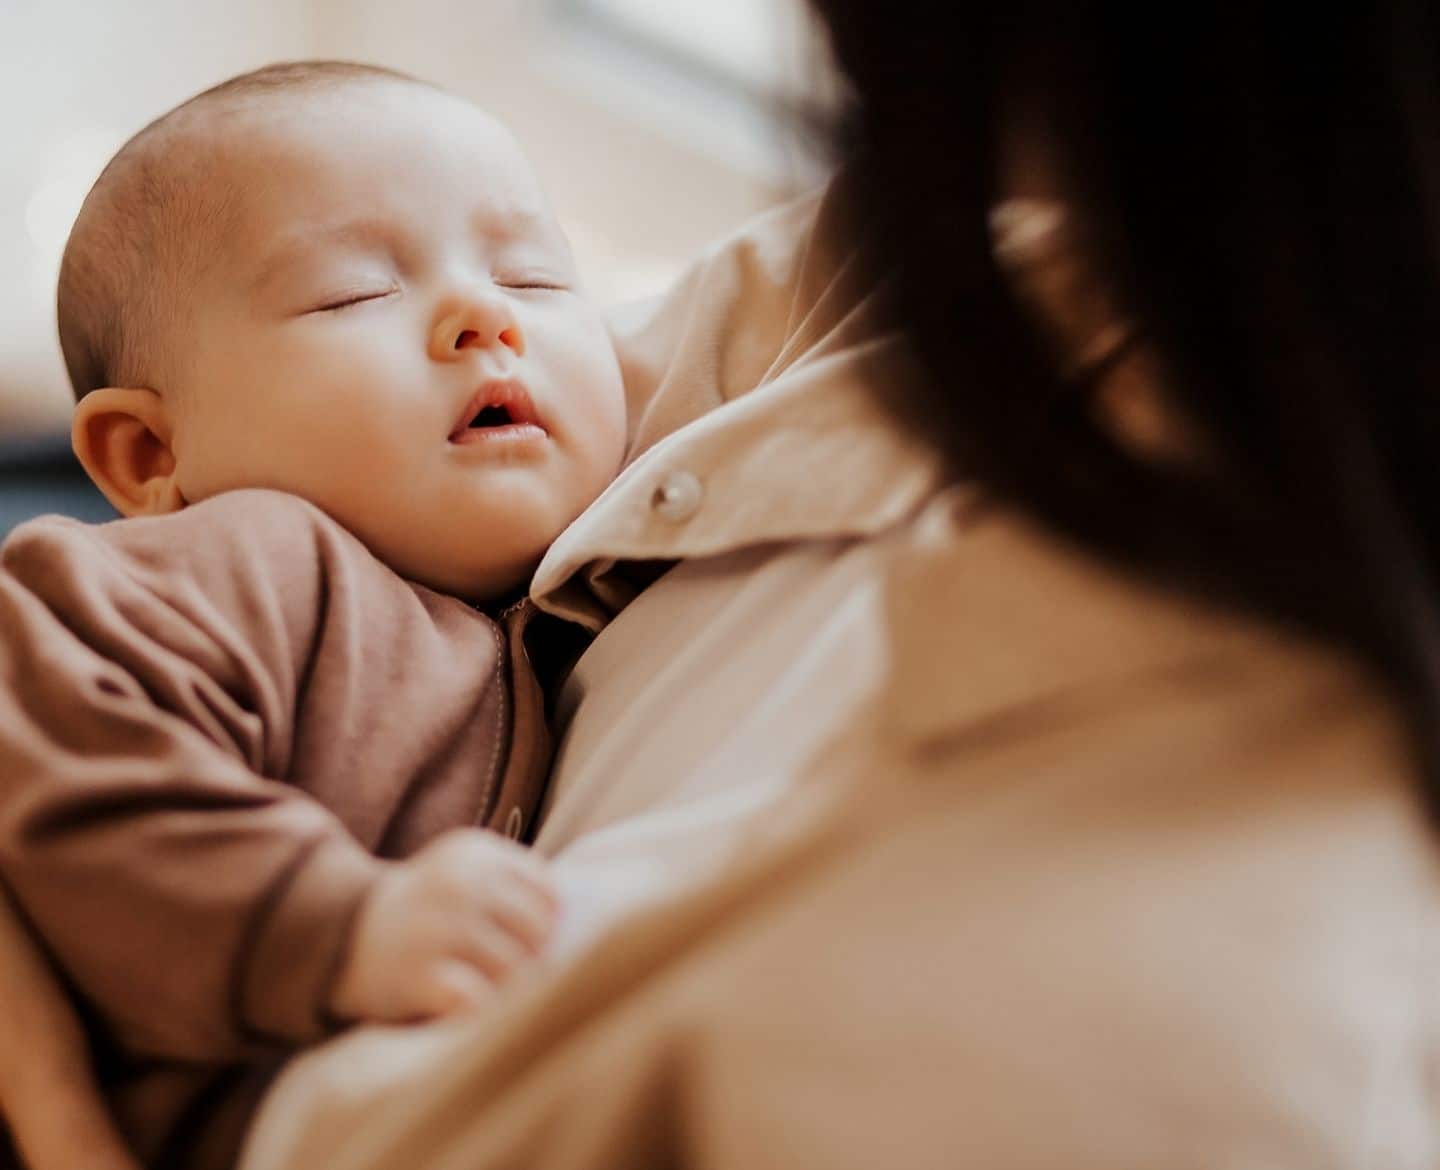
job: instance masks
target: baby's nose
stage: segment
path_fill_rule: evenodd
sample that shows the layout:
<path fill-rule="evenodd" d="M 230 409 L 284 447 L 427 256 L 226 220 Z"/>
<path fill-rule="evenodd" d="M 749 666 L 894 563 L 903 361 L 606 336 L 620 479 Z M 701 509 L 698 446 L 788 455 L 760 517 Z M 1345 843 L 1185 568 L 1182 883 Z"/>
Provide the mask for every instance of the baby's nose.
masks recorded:
<path fill-rule="evenodd" d="M 524 335 L 508 304 L 500 297 L 476 297 L 452 301 L 441 307 L 431 331 L 429 350 L 433 360 L 456 360 L 470 349 L 489 349 L 498 346 L 509 349 L 518 357 L 525 353 Z"/>

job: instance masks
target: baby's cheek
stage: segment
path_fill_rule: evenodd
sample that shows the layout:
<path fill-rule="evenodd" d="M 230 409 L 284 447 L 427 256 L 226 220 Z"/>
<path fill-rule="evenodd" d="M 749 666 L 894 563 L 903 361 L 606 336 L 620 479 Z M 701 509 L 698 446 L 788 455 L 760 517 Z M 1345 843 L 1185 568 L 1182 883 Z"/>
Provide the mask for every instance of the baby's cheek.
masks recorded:
<path fill-rule="evenodd" d="M 618 462 L 626 433 L 624 389 L 618 362 L 608 335 L 598 323 L 587 331 L 583 345 L 577 345 L 570 356 L 569 384 L 575 388 L 576 398 L 573 407 L 576 417 L 584 421 L 584 438 L 602 463 Z"/>
<path fill-rule="evenodd" d="M 294 472 L 310 482 L 314 494 L 326 498 L 333 514 L 366 519 L 384 511 L 388 500 L 404 486 L 416 480 L 415 470 L 410 464 L 411 453 L 403 442 L 404 434 L 385 428 L 383 418 L 371 417 L 361 422 L 311 432 Z"/>
<path fill-rule="evenodd" d="M 189 503 L 196 503 L 227 491 L 263 485 L 263 479 L 272 478 L 269 464 L 276 454 L 272 444 L 258 445 L 253 424 L 242 427 L 240 419 L 228 420 L 222 412 L 216 411 L 186 428 L 177 434 L 174 452 L 176 460 L 176 481 L 182 495 Z"/>

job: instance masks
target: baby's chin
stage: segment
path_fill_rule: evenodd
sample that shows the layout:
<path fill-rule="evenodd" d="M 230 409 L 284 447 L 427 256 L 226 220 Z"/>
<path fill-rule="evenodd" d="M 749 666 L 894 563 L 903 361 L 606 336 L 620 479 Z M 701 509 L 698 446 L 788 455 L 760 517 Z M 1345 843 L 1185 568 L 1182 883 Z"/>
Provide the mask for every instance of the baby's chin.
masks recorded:
<path fill-rule="evenodd" d="M 549 543 L 531 545 L 523 549 L 507 549 L 504 556 L 496 555 L 501 551 L 481 535 L 458 556 L 454 546 L 427 548 L 408 548 L 404 557 L 386 557 L 384 550 L 372 548 L 378 557 L 402 577 L 416 584 L 479 605 L 510 598 L 527 590 L 532 576 Z"/>
<path fill-rule="evenodd" d="M 418 522 L 362 537 L 374 554 L 402 577 L 436 591 L 478 604 L 509 598 L 528 589 L 532 576 L 554 540 L 563 532 L 589 501 L 558 501 L 551 496 L 538 502 L 515 498 L 508 516 L 471 521 L 463 528 Z"/>
<path fill-rule="evenodd" d="M 414 572 L 400 574 L 417 584 L 477 605 L 481 605 L 515 596 L 527 590 L 532 576 L 543 554 L 542 550 L 524 561 L 501 564 L 469 565 L 421 566 Z"/>

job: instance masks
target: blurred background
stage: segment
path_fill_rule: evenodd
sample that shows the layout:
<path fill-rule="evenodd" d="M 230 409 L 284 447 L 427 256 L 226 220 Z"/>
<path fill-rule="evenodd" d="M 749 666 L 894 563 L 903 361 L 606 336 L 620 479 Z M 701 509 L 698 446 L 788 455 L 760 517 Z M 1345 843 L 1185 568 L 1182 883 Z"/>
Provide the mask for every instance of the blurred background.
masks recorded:
<path fill-rule="evenodd" d="M 61 249 L 80 202 L 106 160 L 132 133 L 176 103 L 219 80 L 268 62 L 307 57 L 349 57 L 408 70 L 486 106 L 512 125 L 546 184 L 593 290 L 604 301 L 627 300 L 660 291 L 686 261 L 749 216 L 820 182 L 824 162 L 803 129 L 805 112 L 834 102 L 819 36 L 798 0 L 318 0 L 0 0 L 0 107 L 6 148 L 0 158 L 0 261 L 9 278 L 0 283 L 0 442 L 8 469 L 38 461 L 35 437 L 64 431 L 71 402 L 55 335 L 52 300 Z"/>

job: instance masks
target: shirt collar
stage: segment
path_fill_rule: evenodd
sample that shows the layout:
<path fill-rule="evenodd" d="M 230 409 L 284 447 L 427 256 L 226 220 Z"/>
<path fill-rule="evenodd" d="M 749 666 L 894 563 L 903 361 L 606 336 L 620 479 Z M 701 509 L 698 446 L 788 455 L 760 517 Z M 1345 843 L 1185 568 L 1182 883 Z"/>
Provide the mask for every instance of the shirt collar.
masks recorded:
<path fill-rule="evenodd" d="M 664 299 L 616 313 L 612 328 L 625 379 L 632 435 L 626 464 L 614 482 L 553 544 L 534 575 L 530 594 L 543 609 L 598 630 L 633 595 L 616 563 L 713 556 L 760 543 L 874 534 L 913 513 L 945 479 L 939 456 L 896 424 L 876 398 L 889 386 L 898 388 L 909 367 L 902 338 L 885 325 L 884 294 L 853 255 L 836 258 L 824 242 L 833 236 L 834 200 L 824 196 L 777 210 L 707 257 Z"/>
<path fill-rule="evenodd" d="M 598 629 L 612 607 L 596 597 L 595 586 L 617 560 L 670 560 L 715 555 L 762 543 L 874 534 L 912 514 L 943 480 L 939 458 L 899 428 L 876 404 L 868 381 L 872 368 L 894 358 L 897 340 L 881 339 L 825 357 L 800 363 L 778 379 L 684 426 L 639 453 L 580 520 L 554 543 L 535 574 L 531 593 L 542 607 Z M 587 578 L 580 572 L 588 566 L 600 569 Z"/>

